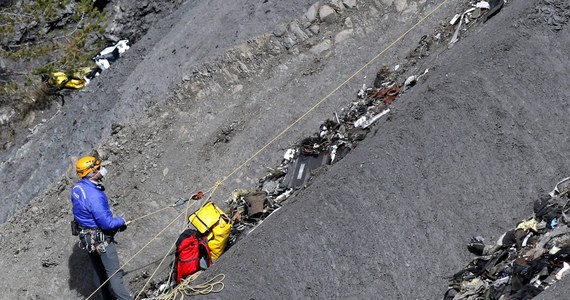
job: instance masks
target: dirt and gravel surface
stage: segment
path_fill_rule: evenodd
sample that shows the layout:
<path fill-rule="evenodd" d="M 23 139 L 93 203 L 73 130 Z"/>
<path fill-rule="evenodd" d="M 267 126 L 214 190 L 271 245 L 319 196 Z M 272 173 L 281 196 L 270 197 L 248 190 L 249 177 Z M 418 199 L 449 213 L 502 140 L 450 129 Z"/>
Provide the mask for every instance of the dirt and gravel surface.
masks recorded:
<path fill-rule="evenodd" d="M 313 1 L 233 1 L 187 2 L 153 28 L 101 78 L 58 108 L 54 106 L 34 131 L 1 157 L 3 219 L 0 240 L 2 296 L 8 299 L 77 299 L 91 294 L 90 265 L 67 228 L 70 218 L 69 190 L 73 182 L 68 170 L 71 159 L 95 148 L 108 159 L 111 176 L 106 185 L 115 213 L 124 213 L 127 219 L 139 217 L 223 180 L 213 197 L 220 204 L 235 188 L 249 188 L 282 158 L 284 149 L 316 131 L 320 123 L 355 100 L 355 93 L 364 82 L 370 86 L 379 67 L 401 65 L 400 80 L 429 68 L 429 73 L 394 102 L 390 116 L 376 123 L 368 137 L 342 160 L 329 167 L 255 230 L 227 252 L 205 275 L 226 274 L 224 291 L 209 298 L 321 298 L 438 299 L 446 289 L 446 277 L 469 262 L 465 244 L 472 235 L 498 236 L 532 213 L 531 204 L 539 191 L 550 190 L 556 181 L 568 175 L 570 151 L 567 130 L 570 108 L 568 101 L 568 8 L 564 1 L 511 1 L 487 23 L 476 22 L 451 49 L 447 48 L 448 34 L 433 42 L 428 57 L 418 58 L 416 50 L 423 36 L 447 32 L 443 24 L 465 8 L 465 3 L 446 3 L 248 163 L 239 165 L 435 8 L 441 1 L 356 1 L 357 7 L 340 9 L 335 20 L 319 23 L 318 30 L 303 37 L 290 23 L 303 24 L 303 17 Z M 146 246 L 125 268 L 127 281 L 133 293 L 144 285 L 143 272 L 152 273 L 180 232 L 182 217 L 146 245 L 183 210 L 169 209 L 136 222 L 118 237 L 121 260 L 125 262 Z M 539 295 L 539 299 L 563 299 L 568 279 Z"/>

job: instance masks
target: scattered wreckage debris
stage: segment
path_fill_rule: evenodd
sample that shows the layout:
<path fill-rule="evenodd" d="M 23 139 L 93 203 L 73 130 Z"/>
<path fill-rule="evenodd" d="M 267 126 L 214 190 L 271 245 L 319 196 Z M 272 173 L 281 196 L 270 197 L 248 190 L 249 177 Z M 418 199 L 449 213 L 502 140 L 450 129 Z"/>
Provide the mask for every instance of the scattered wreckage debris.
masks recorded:
<path fill-rule="evenodd" d="M 130 48 L 128 40 L 120 40 L 113 46 L 108 47 L 102 50 L 97 56 L 93 57 L 93 59 L 97 65 L 101 70 L 105 70 L 109 68 L 111 64 L 115 62 L 119 58 L 120 58 L 122 54 Z"/>
<path fill-rule="evenodd" d="M 494 243 L 486 244 L 481 236 L 473 237 L 467 246 L 468 250 L 476 256 L 465 268 L 451 276 L 449 286 L 443 298 L 445 300 L 480 299 L 499 300 L 503 299 L 516 300 L 529 299 L 535 296 L 570 273 L 570 219 L 567 214 L 570 210 L 570 176 L 557 183 L 553 191 L 536 199 L 533 206 L 534 216 L 522 221 L 512 230 L 506 232 Z"/>
<path fill-rule="evenodd" d="M 328 119 L 319 126 L 319 130 L 312 136 L 303 139 L 286 151 L 280 164 L 273 168 L 269 168 L 266 176 L 260 179 L 257 188 L 235 190 L 225 202 L 230 210 L 227 215 L 211 202 L 206 203 L 211 207 L 205 217 L 198 217 L 206 212 L 196 211 L 188 218 L 198 232 L 208 235 L 208 245 L 212 248 L 217 248 L 215 258 L 212 254 L 212 260 L 216 259 L 239 241 L 243 237 L 250 233 L 273 213 L 279 210 L 282 205 L 299 190 L 310 184 L 312 178 L 324 168 L 342 159 L 364 139 L 376 121 L 390 113 L 390 107 L 399 95 L 410 89 L 430 71 L 426 68 L 422 73 L 401 78 L 407 69 L 415 64 L 412 58 L 422 58 L 429 55 L 430 48 L 435 42 L 440 43 L 454 31 L 445 28 L 432 36 L 423 36 L 417 48 L 408 55 L 408 61 L 393 67 L 382 66 L 376 74 L 373 84 L 370 88 L 363 84 L 356 94 L 356 98 L 347 108 L 343 108 L 340 113 L 335 112 L 333 119 Z M 455 43 L 458 39 L 458 33 L 461 29 L 461 23 L 473 23 L 470 19 L 476 19 L 489 14 L 499 2 L 502 8 L 503 0 L 491 2 L 481 1 L 470 5 L 474 7 L 455 17 L 450 26 L 457 25 L 454 36 L 449 39 Z M 168 278 L 151 284 L 151 288 L 142 293 L 151 299 L 168 299 L 166 295 L 170 295 L 176 291 L 176 285 Z M 222 238 L 217 238 L 216 245 L 212 246 L 211 241 L 216 239 L 212 229 L 207 229 L 210 225 L 223 227 Z M 190 282 L 195 279 L 194 274 L 190 274 Z M 225 134 L 229 135 L 234 128 L 230 128 Z M 210 220 L 204 222 L 203 218 Z"/>
<path fill-rule="evenodd" d="M 96 56 L 92 58 L 96 66 L 79 68 L 71 72 L 52 72 L 47 80 L 47 83 L 54 88 L 58 90 L 63 89 L 81 89 L 89 84 L 92 79 L 99 76 L 102 71 L 108 69 L 111 63 L 115 62 L 121 55 L 123 53 L 130 48 L 128 45 L 128 40 L 121 40 L 113 46 L 104 49 Z"/>
<path fill-rule="evenodd" d="M 62 72 L 52 72 L 49 77 L 48 84 L 55 88 L 59 90 L 64 88 L 71 89 L 80 89 L 87 85 L 90 79 L 98 75 L 98 68 L 94 67 L 84 67 L 68 73 Z"/>
<path fill-rule="evenodd" d="M 427 73 L 427 69 L 420 75 L 411 76 L 403 83 L 397 82 L 397 75 L 384 65 L 378 72 L 374 82 L 374 88 L 367 88 L 365 84 L 358 92 L 356 99 L 346 108 L 342 109 L 340 114 L 334 112 L 334 119 L 328 119 L 321 124 L 318 131 L 312 136 L 303 139 L 296 145 L 286 150 L 280 165 L 268 169 L 268 174 L 259 180 L 258 186 L 251 190 L 236 190 L 226 202 L 229 207 L 233 226 L 229 241 L 230 246 L 236 243 L 244 232 L 250 232 L 272 213 L 279 209 L 283 203 L 298 190 L 307 186 L 310 182 L 311 178 L 326 166 L 335 163 L 341 159 L 356 147 L 357 143 L 364 139 L 374 123 L 391 111 L 389 107 L 405 88 L 410 88 L 418 80 Z"/>
<path fill-rule="evenodd" d="M 388 106 L 399 95 L 402 84 L 394 82 L 382 82 L 379 88 L 365 89 L 363 97 L 359 97 L 340 113 L 334 113 L 334 120 L 328 119 L 320 125 L 317 132 L 312 136 L 305 138 L 286 151 L 280 164 L 273 168 L 269 168 L 267 175 L 260 179 L 257 187 L 250 189 L 239 189 L 234 191 L 226 202 L 230 212 L 226 214 L 212 202 L 206 202 L 201 209 L 191 214 L 189 220 L 199 233 L 207 237 L 210 258 L 214 261 L 242 237 L 248 234 L 283 205 L 285 201 L 297 191 L 307 186 L 315 175 L 324 167 L 340 160 L 360 142 L 365 138 L 371 127 L 376 121 L 390 112 Z M 169 273 L 168 277 L 152 283 L 149 288 L 141 294 L 148 299 L 163 299 L 166 294 L 174 292 L 177 287 L 170 279 L 173 275 Z M 179 199 L 175 205 L 180 206 L 190 199 Z M 199 201 L 204 195 L 200 193 L 191 198 Z M 198 272 L 198 267 L 192 269 Z"/>
<path fill-rule="evenodd" d="M 450 21 L 450 25 L 457 25 L 453 36 L 448 45 L 450 47 L 459 40 L 459 33 L 462 28 L 463 24 L 467 25 L 480 18 L 484 22 L 496 14 L 503 6 L 505 2 L 504 0 L 494 0 L 490 2 L 484 1 L 480 1 L 472 5 L 471 7 L 460 14 L 456 14 Z"/>

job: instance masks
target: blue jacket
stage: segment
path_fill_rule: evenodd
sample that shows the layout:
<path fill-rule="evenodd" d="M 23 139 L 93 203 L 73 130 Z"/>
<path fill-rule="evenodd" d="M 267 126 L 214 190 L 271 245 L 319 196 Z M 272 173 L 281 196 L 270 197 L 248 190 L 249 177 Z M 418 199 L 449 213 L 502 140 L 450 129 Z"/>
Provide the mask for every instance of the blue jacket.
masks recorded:
<path fill-rule="evenodd" d="M 109 206 L 107 196 L 97 185 L 86 178 L 85 178 L 75 184 L 71 191 L 71 199 L 73 206 L 73 212 L 75 220 L 83 227 L 90 228 L 99 228 L 105 231 L 113 230 L 125 225 L 125 220 L 121 217 L 114 217 Z"/>

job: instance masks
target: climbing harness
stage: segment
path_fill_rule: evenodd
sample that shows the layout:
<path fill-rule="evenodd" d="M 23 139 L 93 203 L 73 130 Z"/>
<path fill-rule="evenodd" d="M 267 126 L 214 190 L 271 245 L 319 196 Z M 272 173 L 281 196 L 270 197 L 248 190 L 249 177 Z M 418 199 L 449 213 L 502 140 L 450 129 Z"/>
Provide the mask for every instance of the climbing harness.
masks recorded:
<path fill-rule="evenodd" d="M 106 252 L 106 248 L 109 244 L 111 237 L 105 235 L 102 231 L 98 229 L 86 228 L 82 228 L 79 234 L 80 241 L 79 244 L 80 248 L 85 249 L 90 253 L 96 252 L 100 254 Z"/>

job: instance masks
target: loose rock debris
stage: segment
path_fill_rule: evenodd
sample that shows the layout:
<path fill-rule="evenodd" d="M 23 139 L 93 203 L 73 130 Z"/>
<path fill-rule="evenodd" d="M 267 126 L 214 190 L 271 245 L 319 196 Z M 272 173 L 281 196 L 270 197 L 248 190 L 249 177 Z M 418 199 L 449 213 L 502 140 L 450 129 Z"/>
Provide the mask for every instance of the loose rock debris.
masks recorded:
<path fill-rule="evenodd" d="M 534 202 L 533 208 L 534 212 L 533 216 L 518 223 L 515 228 L 503 234 L 495 243 L 486 244 L 481 236 L 473 237 L 467 246 L 468 250 L 476 256 L 465 268 L 451 276 L 448 290 L 442 299 L 447 300 L 478 299 L 501 300 L 515 300 L 530 299 L 534 297 L 569 273 L 570 267 L 570 219 L 567 214 L 570 210 L 570 177 L 559 182 L 551 193 L 542 196 Z"/>
<path fill-rule="evenodd" d="M 552 27 L 553 31 L 560 31 L 564 25 L 568 24 L 570 20 L 570 4 L 568 1 L 560 0 L 544 0 L 541 4 L 535 7 L 535 11 L 528 15 L 530 19 L 537 23 L 544 23 Z"/>

